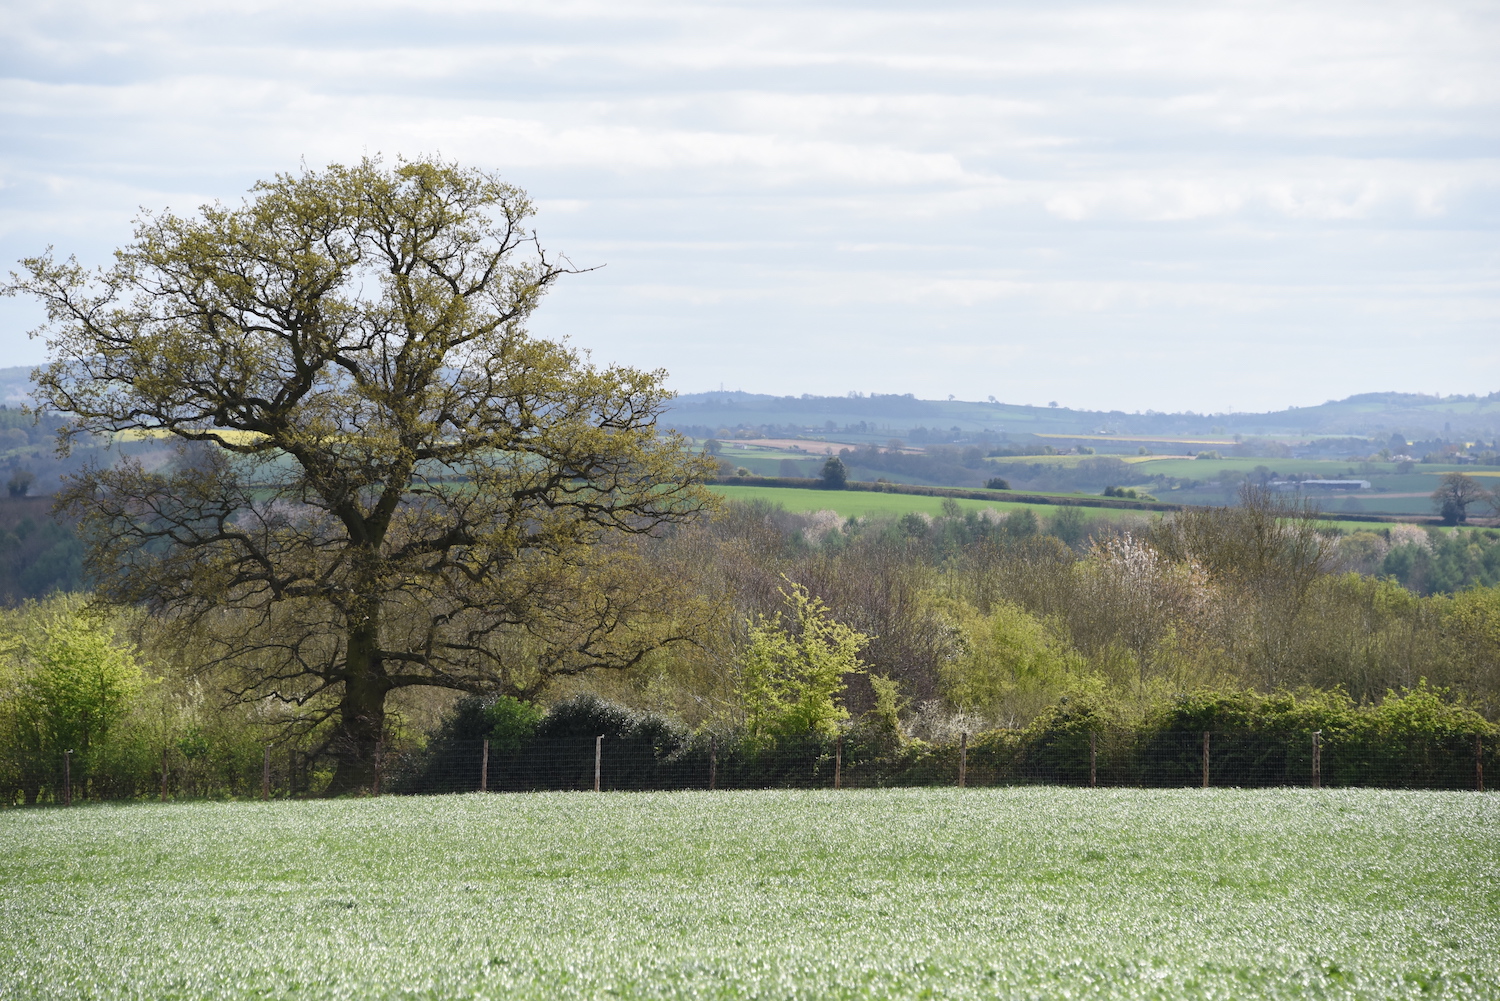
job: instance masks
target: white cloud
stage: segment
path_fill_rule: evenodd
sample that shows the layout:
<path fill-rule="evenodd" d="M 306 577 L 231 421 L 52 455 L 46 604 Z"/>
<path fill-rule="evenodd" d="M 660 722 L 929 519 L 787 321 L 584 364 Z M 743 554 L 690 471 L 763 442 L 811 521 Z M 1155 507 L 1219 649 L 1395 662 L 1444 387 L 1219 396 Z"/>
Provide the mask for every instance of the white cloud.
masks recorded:
<path fill-rule="evenodd" d="M 500 169 L 536 196 L 544 240 L 582 262 L 610 265 L 557 291 L 536 325 L 636 365 L 667 365 L 685 389 L 740 373 L 745 389 L 843 392 L 846 372 L 886 391 L 983 396 L 1006 384 L 1085 405 L 1209 409 L 1229 391 L 1239 406 L 1282 405 L 1304 386 L 1309 399 L 1406 384 L 1470 391 L 1498 388 L 1494 261 L 1500 124 L 1499 11 L 1467 0 L 1070 3 L 703 3 L 698 0 L 350 2 L 12 3 L 0 32 L 0 252 L 13 259 L 52 243 L 96 261 L 125 238 L 138 205 L 186 210 L 211 198 L 235 199 L 260 175 L 373 151 L 443 154 Z M 0 303 L 0 355 L 31 362 L 40 350 L 19 337 L 36 312 Z M 1289 373 L 1288 350 L 1306 359 Z M 810 363 L 781 365 L 783 351 Z"/>

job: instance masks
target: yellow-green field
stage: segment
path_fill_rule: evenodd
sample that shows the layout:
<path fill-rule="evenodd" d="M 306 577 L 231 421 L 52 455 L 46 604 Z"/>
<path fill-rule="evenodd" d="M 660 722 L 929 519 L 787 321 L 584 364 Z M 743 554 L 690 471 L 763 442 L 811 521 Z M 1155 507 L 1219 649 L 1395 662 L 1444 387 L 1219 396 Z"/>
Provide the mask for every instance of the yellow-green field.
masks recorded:
<path fill-rule="evenodd" d="M 831 510 L 843 517 L 874 518 L 891 518 L 915 511 L 935 517 L 941 515 L 944 498 L 918 495 L 755 486 L 718 485 L 711 488 L 730 500 L 763 500 L 792 512 Z M 992 501 L 957 499 L 961 509 L 979 511 L 989 508 L 1003 513 L 1030 508 L 1043 521 L 1059 510 L 1057 505 L 1031 504 L 1000 500 Z M 1086 520 L 1105 519 L 1153 519 L 1160 516 L 1154 512 L 1129 509 L 1078 507 Z M 1344 532 L 1381 530 L 1383 523 L 1344 520 L 1333 517 L 1322 523 Z"/>
<path fill-rule="evenodd" d="M 716 491 L 729 498 L 737 500 L 764 500 L 794 512 L 831 510 L 843 517 L 875 518 L 898 517 L 909 512 L 922 512 L 935 517 L 942 514 L 944 498 L 918 495 L 755 486 L 714 486 Z M 964 511 L 992 509 L 1005 513 L 1020 509 L 1030 509 L 1043 518 L 1059 509 L 1055 506 L 996 501 L 958 499 L 957 502 Z M 1152 516 L 1150 512 L 1102 508 L 1079 508 L 1086 518 L 1132 516 Z"/>

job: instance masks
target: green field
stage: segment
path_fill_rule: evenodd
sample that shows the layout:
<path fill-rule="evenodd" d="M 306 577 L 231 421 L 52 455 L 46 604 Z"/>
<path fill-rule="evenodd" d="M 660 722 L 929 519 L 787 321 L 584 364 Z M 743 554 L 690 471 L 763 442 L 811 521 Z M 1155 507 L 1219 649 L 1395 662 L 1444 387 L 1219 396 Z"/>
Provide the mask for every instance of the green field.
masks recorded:
<path fill-rule="evenodd" d="M 941 515 L 944 498 L 929 496 L 861 491 L 843 491 L 759 486 L 716 485 L 713 489 L 729 498 L 739 500 L 765 500 L 794 512 L 831 510 L 843 517 L 877 518 L 896 517 L 912 511 L 922 512 L 935 517 Z M 962 509 L 980 511 L 990 508 L 1006 513 L 1023 508 L 1032 509 L 1042 520 L 1059 510 L 1056 506 L 1010 502 L 956 499 Z M 1155 517 L 1152 512 L 1105 508 L 1079 508 L 1086 518 L 1132 516 Z"/>
<path fill-rule="evenodd" d="M 729 498 L 739 500 L 764 500 L 793 512 L 831 510 L 843 517 L 878 518 L 898 517 L 912 511 L 924 512 L 934 517 L 941 515 L 943 498 L 916 495 L 757 486 L 716 485 L 712 489 Z M 1005 513 L 1020 509 L 1031 509 L 1043 522 L 1060 509 L 1055 505 L 958 499 L 957 503 L 965 510 L 992 508 Z M 1078 507 L 1085 519 L 1157 518 L 1156 512 L 1109 508 Z M 1382 528 L 1380 523 L 1339 520 L 1335 512 L 1322 523 L 1346 532 L 1365 531 Z M 1176 501 L 1176 495 L 1169 494 L 1163 500 Z"/>
<path fill-rule="evenodd" d="M 1500 998 L 1500 797 L 1467 792 L 1014 789 L 473 795 L 304 802 L 150 804 L 8 811 L 0 815 L 0 998 L 1059 998 Z"/>

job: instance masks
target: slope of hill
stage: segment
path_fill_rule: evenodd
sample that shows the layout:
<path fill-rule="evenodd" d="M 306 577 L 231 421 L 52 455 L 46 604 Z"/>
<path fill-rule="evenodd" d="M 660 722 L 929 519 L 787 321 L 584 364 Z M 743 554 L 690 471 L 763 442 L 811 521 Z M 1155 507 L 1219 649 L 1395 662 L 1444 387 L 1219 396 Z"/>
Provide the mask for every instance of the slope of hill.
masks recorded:
<path fill-rule="evenodd" d="M 863 425 L 871 438 L 887 432 L 897 435 L 919 428 L 942 432 L 1080 435 L 1097 433 L 1151 436 L 1180 435 L 1323 435 L 1388 436 L 1399 432 L 1411 440 L 1452 436 L 1500 436 L 1500 391 L 1481 396 L 1437 396 L 1390 392 L 1361 394 L 1313 406 L 1263 413 L 1184 413 L 1101 411 L 977 401 L 920 400 L 911 395 L 877 394 L 839 397 L 766 395 L 734 391 L 683 394 L 676 399 L 667 422 L 674 427 L 709 429 L 772 425 L 833 430 Z M 29 400 L 31 366 L 0 367 L 0 403 L 15 409 Z"/>
<path fill-rule="evenodd" d="M 1234 435 L 1387 437 L 1398 433 L 1409 439 L 1500 436 L 1500 391 L 1484 396 L 1441 397 L 1399 393 L 1367 393 L 1314 406 L 1264 413 L 1184 413 L 1097 411 L 991 402 L 919 400 L 910 395 L 809 396 L 794 397 L 736 392 L 685 393 L 677 398 L 667 420 L 670 425 L 708 437 L 721 428 L 764 428 L 852 430 L 873 440 L 883 435 L 919 441 L 913 430 L 999 435 L 1028 434 L 1221 437 Z"/>
<path fill-rule="evenodd" d="M 30 402 L 31 382 L 30 377 L 33 370 L 31 366 L 0 367 L 0 403 L 12 409 L 20 408 Z"/>

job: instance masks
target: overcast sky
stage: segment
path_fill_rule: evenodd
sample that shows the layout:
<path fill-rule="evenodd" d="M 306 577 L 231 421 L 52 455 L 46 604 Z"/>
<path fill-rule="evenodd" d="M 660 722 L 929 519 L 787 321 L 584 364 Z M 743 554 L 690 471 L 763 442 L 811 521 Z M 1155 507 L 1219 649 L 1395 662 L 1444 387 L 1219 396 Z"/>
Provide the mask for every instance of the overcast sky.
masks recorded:
<path fill-rule="evenodd" d="M 1322 2 L 787 2 L 289 2 L 8 2 L 0 13 L 0 256 L 10 262 L 50 245 L 96 264 L 128 238 L 138 206 L 189 211 L 207 200 L 236 200 L 257 177 L 372 154 L 439 154 L 500 171 L 535 197 L 542 241 L 582 265 L 607 265 L 558 287 L 531 328 L 593 350 L 595 359 L 668 369 L 676 389 L 838 394 L 853 390 L 1131 410 L 1266 410 L 1377 390 L 1465 393 L 1500 390 L 1500 3 L 1439 0 Z M 35 305 L 0 300 L 0 365 L 42 361 Z"/>

